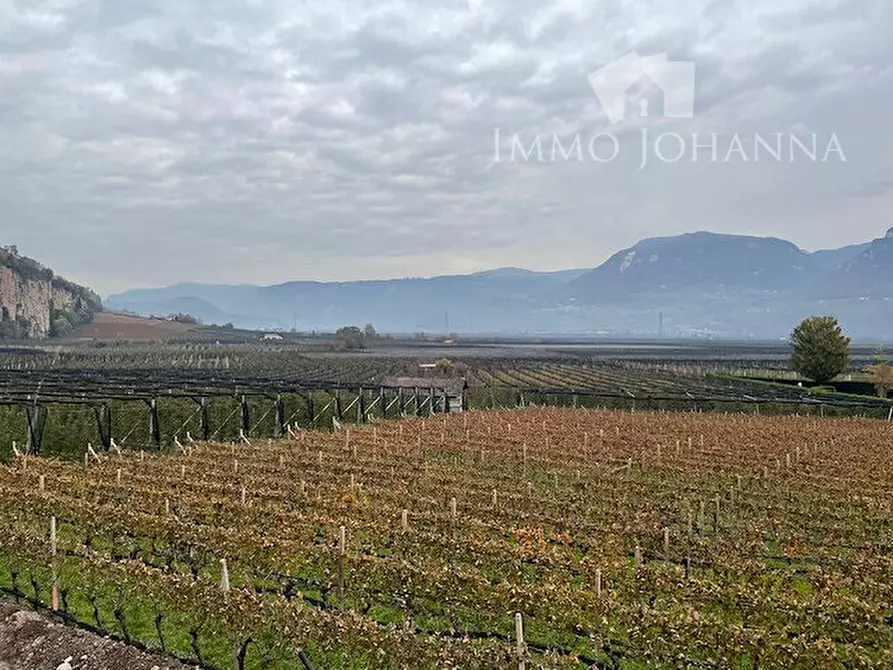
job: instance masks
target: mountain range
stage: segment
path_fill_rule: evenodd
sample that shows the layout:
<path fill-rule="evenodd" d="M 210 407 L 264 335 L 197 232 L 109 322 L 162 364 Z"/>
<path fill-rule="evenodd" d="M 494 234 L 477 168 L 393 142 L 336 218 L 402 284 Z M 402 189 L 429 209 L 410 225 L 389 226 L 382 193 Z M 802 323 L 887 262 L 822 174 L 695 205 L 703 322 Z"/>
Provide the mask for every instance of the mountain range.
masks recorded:
<path fill-rule="evenodd" d="M 781 337 L 788 334 L 798 320 L 811 314 L 835 314 L 854 337 L 869 339 L 893 339 L 893 227 L 883 237 L 861 244 L 810 253 L 783 239 L 699 232 L 647 239 L 621 251 L 596 268 L 539 273 L 517 268 L 505 268 L 464 275 L 349 282 L 291 282 L 272 286 L 179 284 L 164 288 L 134 290 L 107 297 L 106 307 L 147 315 L 190 313 L 206 323 L 230 323 L 245 328 L 331 331 L 343 325 L 373 323 L 381 332 L 536 333 L 595 333 L 649 336 Z"/>

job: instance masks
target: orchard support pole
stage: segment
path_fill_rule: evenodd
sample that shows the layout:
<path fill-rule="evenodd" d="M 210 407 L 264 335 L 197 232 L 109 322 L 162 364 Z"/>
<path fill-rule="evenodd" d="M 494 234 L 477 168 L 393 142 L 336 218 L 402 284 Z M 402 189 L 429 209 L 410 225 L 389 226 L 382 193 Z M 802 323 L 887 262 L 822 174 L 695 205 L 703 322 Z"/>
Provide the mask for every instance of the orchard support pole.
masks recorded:
<path fill-rule="evenodd" d="M 248 437 L 250 430 L 250 413 L 246 395 L 241 395 L 240 399 L 241 417 L 241 428 L 245 437 Z"/>
<path fill-rule="evenodd" d="M 286 432 L 285 427 L 285 406 L 281 394 L 278 394 L 275 403 L 275 437 L 280 438 L 284 436 Z"/>
<path fill-rule="evenodd" d="M 39 455 L 41 451 L 42 442 L 47 414 L 47 409 L 35 403 L 26 407 L 27 420 L 28 424 L 28 438 L 27 453 Z"/>
<path fill-rule="evenodd" d="M 343 415 L 341 394 L 341 390 L 335 390 L 335 409 L 336 417 L 339 422 L 343 420 Z"/>
<path fill-rule="evenodd" d="M 110 407 L 106 404 L 93 407 L 98 429 L 99 442 L 103 450 L 107 452 L 111 449 L 111 440 L 112 436 L 111 429 L 111 412 Z"/>
<path fill-rule="evenodd" d="M 157 399 L 153 398 L 148 401 L 149 409 L 149 431 L 150 443 L 157 449 L 161 449 L 161 429 L 157 404 Z"/>
<path fill-rule="evenodd" d="M 202 396 L 199 401 L 200 409 L 200 422 L 202 439 L 206 442 L 210 440 L 211 433 L 210 420 L 210 411 L 208 399 L 206 397 Z"/>

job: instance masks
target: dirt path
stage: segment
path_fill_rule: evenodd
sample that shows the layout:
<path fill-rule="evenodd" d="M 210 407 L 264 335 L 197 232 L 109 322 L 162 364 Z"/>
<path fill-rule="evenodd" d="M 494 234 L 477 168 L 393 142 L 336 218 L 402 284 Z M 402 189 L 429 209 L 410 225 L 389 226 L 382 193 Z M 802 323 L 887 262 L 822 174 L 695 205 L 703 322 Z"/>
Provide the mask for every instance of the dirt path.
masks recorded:
<path fill-rule="evenodd" d="M 12 604 L 0 603 L 0 670 L 55 670 L 70 656 L 72 670 L 186 670 L 190 667 L 165 658 L 160 658 L 121 643 L 52 621 L 34 612 L 22 609 Z"/>

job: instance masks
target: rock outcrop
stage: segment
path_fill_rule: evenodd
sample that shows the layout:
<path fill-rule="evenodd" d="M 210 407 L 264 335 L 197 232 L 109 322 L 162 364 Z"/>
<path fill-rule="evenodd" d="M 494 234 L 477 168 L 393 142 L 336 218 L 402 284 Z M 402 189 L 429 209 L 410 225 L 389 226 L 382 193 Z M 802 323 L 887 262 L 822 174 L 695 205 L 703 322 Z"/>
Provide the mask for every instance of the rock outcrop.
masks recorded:
<path fill-rule="evenodd" d="M 53 272 L 31 259 L 19 255 L 15 247 L 0 247 L 0 335 L 0 339 L 40 339 L 56 335 L 66 335 L 75 327 L 90 320 L 93 314 L 101 308 L 101 299 L 88 289 L 56 276 Z"/>

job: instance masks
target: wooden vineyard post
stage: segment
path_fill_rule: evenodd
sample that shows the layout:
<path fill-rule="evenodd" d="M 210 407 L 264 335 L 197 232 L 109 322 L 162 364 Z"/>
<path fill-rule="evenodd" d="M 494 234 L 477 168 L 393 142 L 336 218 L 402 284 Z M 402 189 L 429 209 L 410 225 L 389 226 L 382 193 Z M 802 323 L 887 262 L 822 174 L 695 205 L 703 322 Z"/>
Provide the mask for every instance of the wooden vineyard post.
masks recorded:
<path fill-rule="evenodd" d="M 670 530 L 667 526 L 663 530 L 663 545 L 664 557 L 666 560 L 669 556 L 670 540 Z"/>
<path fill-rule="evenodd" d="M 525 670 L 526 666 L 525 657 L 526 659 L 526 646 L 524 641 L 523 618 L 521 613 L 516 613 L 515 617 L 516 639 L 516 649 L 518 656 L 518 670 Z"/>
<path fill-rule="evenodd" d="M 403 508 L 401 519 L 401 528 L 403 532 L 407 532 L 409 528 L 408 523 L 408 510 Z"/>
<path fill-rule="evenodd" d="M 602 589 L 602 573 L 601 569 L 596 569 L 595 578 L 595 593 L 596 597 L 600 598 Z"/>
<path fill-rule="evenodd" d="M 230 590 L 230 586 L 228 568 L 227 561 L 224 557 L 220 559 L 221 571 L 221 589 L 224 594 L 228 594 Z"/>
<path fill-rule="evenodd" d="M 57 530 L 56 517 L 52 516 L 50 522 L 51 567 L 52 575 L 52 592 L 51 599 L 53 611 L 58 611 L 59 607 L 59 579 L 57 559 Z"/>
<path fill-rule="evenodd" d="M 39 491 L 41 494 L 45 493 L 46 488 L 46 484 L 45 475 L 41 474 L 40 476 L 39 474 L 39 481 L 38 485 Z"/>
<path fill-rule="evenodd" d="M 339 603 L 340 609 L 344 610 L 345 584 L 345 564 L 346 542 L 346 531 L 345 526 L 341 526 L 339 530 L 339 554 L 338 569 Z"/>
<path fill-rule="evenodd" d="M 223 594 L 224 601 L 227 605 L 229 601 L 230 585 L 227 561 L 224 557 L 220 559 L 221 571 L 221 590 Z M 238 645 L 234 638 L 230 640 L 232 664 L 232 670 L 240 670 L 239 655 L 239 650 Z"/>
<path fill-rule="evenodd" d="M 634 560 L 635 568 L 637 575 L 640 571 L 642 566 L 642 555 L 640 546 L 637 543 L 634 550 Z"/>

